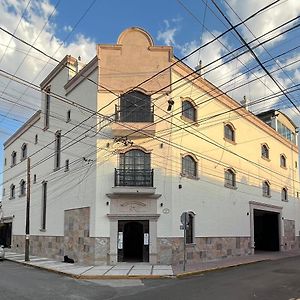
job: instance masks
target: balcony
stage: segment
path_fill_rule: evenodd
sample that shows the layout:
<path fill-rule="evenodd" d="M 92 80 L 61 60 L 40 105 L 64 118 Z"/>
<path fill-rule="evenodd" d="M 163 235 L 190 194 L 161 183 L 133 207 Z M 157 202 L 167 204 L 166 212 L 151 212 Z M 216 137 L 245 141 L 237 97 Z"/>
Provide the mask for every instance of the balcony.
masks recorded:
<path fill-rule="evenodd" d="M 125 136 L 129 134 L 132 136 L 143 136 L 154 135 L 156 127 L 154 123 L 154 106 L 144 107 L 121 107 L 117 105 L 115 107 L 115 121 L 117 122 L 112 124 L 112 132 L 114 136 Z"/>
<path fill-rule="evenodd" d="M 113 192 L 115 194 L 155 194 L 155 189 L 153 186 L 153 169 L 142 169 L 138 170 L 122 169 L 115 169 L 115 172 Z"/>

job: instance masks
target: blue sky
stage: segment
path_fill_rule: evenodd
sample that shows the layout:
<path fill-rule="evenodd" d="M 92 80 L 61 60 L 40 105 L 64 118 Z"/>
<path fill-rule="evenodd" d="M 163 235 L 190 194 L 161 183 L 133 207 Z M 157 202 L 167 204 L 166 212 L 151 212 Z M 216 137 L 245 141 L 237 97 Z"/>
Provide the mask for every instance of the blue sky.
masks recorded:
<path fill-rule="evenodd" d="M 95 0 L 78 1 L 30 0 L 2 0 L 0 4 L 0 26 L 12 32 L 52 56 L 60 60 L 67 54 L 82 57 L 83 62 L 88 62 L 95 54 L 96 43 L 115 43 L 119 35 L 124 29 L 134 26 L 142 27 L 151 34 L 156 45 L 173 45 L 175 55 L 180 58 L 224 31 L 229 27 L 224 19 L 209 0 L 140 1 L 136 0 L 125 1 L 117 0 L 105 1 Z M 245 74 L 246 69 L 258 65 L 248 53 L 225 65 L 221 56 L 242 45 L 234 33 L 229 33 L 185 61 L 193 68 L 201 58 L 203 66 L 219 58 L 221 67 L 211 73 L 208 67 L 206 78 L 218 86 L 230 80 L 222 89 L 227 90 L 237 87 L 241 82 L 246 83 L 266 74 L 258 68 L 251 73 Z M 0 140 L 1 144 L 30 116 L 40 107 L 40 94 L 26 88 L 0 75 Z M 39 84 L 50 70 L 54 67 L 54 63 L 35 51 L 0 31 L 0 69 L 17 75 L 31 82 Z M 300 57 L 299 48 L 275 60 L 271 58 L 300 44 L 299 28 L 282 35 L 254 51 L 261 61 L 271 60 L 266 66 L 283 88 L 288 88 L 299 83 L 300 79 L 299 63 L 295 63 Z M 300 14 L 300 0 L 281 0 L 265 12 L 247 22 L 248 28 L 241 25 L 238 29 L 246 40 L 250 41 Z M 244 19 L 261 8 L 272 2 L 268 0 L 218 0 L 217 3 L 232 23 L 236 24 L 239 20 L 237 16 Z M 251 101 L 278 91 L 278 87 L 267 77 L 262 78 L 228 93 L 239 102 L 245 95 Z M 288 108 L 291 104 L 283 97 L 278 97 L 259 107 L 253 107 L 254 112 L 276 107 L 286 112 L 300 126 L 299 112 Z M 289 95 L 298 106 L 300 92 L 295 92 Z M 4 160 L 2 147 L 0 147 L 0 161 Z M 83 17 L 84 13 L 91 4 L 90 10 Z M 299 20 L 288 25 L 296 25 Z M 0 173 L 2 173 L 2 163 L 0 163 Z M 277 33 L 283 32 L 283 27 Z M 281 70 L 287 64 L 291 65 Z M 239 79 L 233 79 L 239 74 Z"/>

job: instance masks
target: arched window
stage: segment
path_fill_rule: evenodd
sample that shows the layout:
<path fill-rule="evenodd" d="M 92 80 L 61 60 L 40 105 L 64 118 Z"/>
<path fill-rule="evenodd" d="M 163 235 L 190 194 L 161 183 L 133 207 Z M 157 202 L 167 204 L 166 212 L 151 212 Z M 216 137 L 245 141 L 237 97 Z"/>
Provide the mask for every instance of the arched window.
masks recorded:
<path fill-rule="evenodd" d="M 229 169 L 225 170 L 225 186 L 231 188 L 236 188 L 236 175 L 234 170 L 232 169 Z"/>
<path fill-rule="evenodd" d="M 186 244 L 190 244 L 194 243 L 194 219 L 195 215 L 193 211 L 192 213 L 191 211 L 187 213 L 188 220 L 187 224 L 186 233 Z"/>
<path fill-rule="evenodd" d="M 230 124 L 225 124 L 224 127 L 224 138 L 229 141 L 235 142 L 235 131 L 234 127 Z"/>
<path fill-rule="evenodd" d="M 269 159 L 269 148 L 267 144 L 263 144 L 261 147 L 261 154 L 262 158 Z"/>
<path fill-rule="evenodd" d="M 22 179 L 20 182 L 20 196 L 25 196 L 26 192 L 26 182 Z"/>
<path fill-rule="evenodd" d="M 115 184 L 117 186 L 153 186 L 153 170 L 151 170 L 150 158 L 150 154 L 138 149 L 133 149 L 121 154 L 120 155 L 120 169 L 116 169 Z"/>
<path fill-rule="evenodd" d="M 288 201 L 288 193 L 287 188 L 282 188 L 281 196 L 281 200 L 284 201 Z"/>
<path fill-rule="evenodd" d="M 197 163 L 194 158 L 190 155 L 187 155 L 182 158 L 182 175 L 185 176 L 196 177 L 197 175 Z"/>
<path fill-rule="evenodd" d="M 11 155 L 11 166 L 15 166 L 16 164 L 17 154 L 14 150 Z"/>
<path fill-rule="evenodd" d="M 263 181 L 262 186 L 263 196 L 268 197 L 272 196 L 271 195 L 270 187 L 270 183 L 267 181 Z"/>
<path fill-rule="evenodd" d="M 150 96 L 138 91 L 134 91 L 121 95 L 120 104 L 120 109 L 119 120 L 123 122 L 153 122 L 153 113 L 151 110 L 151 98 Z"/>
<path fill-rule="evenodd" d="M 284 168 L 286 168 L 286 156 L 283 154 L 281 154 L 280 157 L 280 166 Z"/>
<path fill-rule="evenodd" d="M 13 184 L 11 184 L 10 189 L 10 199 L 16 198 L 15 197 L 15 185 Z"/>
<path fill-rule="evenodd" d="M 27 158 L 27 145 L 28 144 L 24 143 L 21 148 L 21 160 L 23 160 Z"/>
<path fill-rule="evenodd" d="M 190 101 L 186 100 L 182 102 L 182 116 L 194 122 L 196 121 L 196 110 L 194 106 Z"/>

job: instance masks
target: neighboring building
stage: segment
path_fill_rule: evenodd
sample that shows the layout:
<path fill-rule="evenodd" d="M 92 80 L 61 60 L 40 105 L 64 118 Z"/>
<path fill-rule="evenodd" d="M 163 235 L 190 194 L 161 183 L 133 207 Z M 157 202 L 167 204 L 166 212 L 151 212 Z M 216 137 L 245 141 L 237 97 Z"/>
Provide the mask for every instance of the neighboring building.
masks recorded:
<path fill-rule="evenodd" d="M 202 261 L 252 253 L 256 250 L 287 251 L 300 247 L 300 216 L 298 154 L 296 126 L 284 115 L 275 111 L 255 116 L 172 55 L 172 46 L 154 46 L 150 35 L 138 28 L 130 28 L 121 33 L 116 45 L 97 45 L 97 55 L 77 73 L 79 62 L 71 56 L 66 56 L 40 85 L 44 93 L 42 109 L 5 142 L 3 197 L 4 220 L 7 225 L 6 231 L 12 230 L 11 247 L 17 251 L 24 251 L 26 191 L 26 158 L 31 155 L 31 193 L 30 250 L 32 254 L 61 259 L 65 254 L 77 261 L 92 264 L 113 264 L 124 261 L 140 261 L 166 264 L 183 262 L 183 232 L 180 228 L 180 217 L 183 212 L 188 212 L 189 225 L 186 237 L 188 262 Z"/>

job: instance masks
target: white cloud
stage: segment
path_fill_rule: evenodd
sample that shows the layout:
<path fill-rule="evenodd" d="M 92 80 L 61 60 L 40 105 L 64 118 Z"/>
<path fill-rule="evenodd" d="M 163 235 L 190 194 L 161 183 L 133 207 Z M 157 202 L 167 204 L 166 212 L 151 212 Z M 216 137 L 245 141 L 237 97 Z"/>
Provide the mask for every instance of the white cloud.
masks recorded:
<path fill-rule="evenodd" d="M 175 35 L 177 31 L 178 33 L 179 28 L 178 26 L 172 27 L 171 28 L 170 23 L 168 20 L 164 20 L 165 25 L 165 29 L 163 30 L 159 30 L 157 36 L 157 40 L 162 42 L 167 45 L 176 46 L 175 39 Z M 175 18 L 170 21 L 173 23 L 177 23 L 181 20 L 179 19 L 175 19 Z"/>
<path fill-rule="evenodd" d="M 67 32 L 71 32 L 73 28 L 71 27 L 73 26 L 67 25 L 66 24 L 63 28 L 64 31 Z"/>
<path fill-rule="evenodd" d="M 51 17 L 49 22 L 48 18 L 57 12 L 53 13 L 54 7 L 48 0 L 42 0 L 40 1 L 32 0 L 16 32 L 16 36 L 18 36 L 30 43 L 34 43 L 34 46 L 60 61 L 65 55 L 70 54 L 76 57 L 81 56 L 83 62 L 87 62 L 95 56 L 96 52 L 96 46 L 93 40 L 81 34 L 75 35 L 70 43 L 65 42 L 56 36 L 56 25 Z M 40 83 L 53 67 L 53 62 L 40 53 L 19 41 L 12 39 L 7 49 L 4 47 L 10 42 L 11 37 L 0 30 L 0 60 L 6 49 L 5 54 L 1 62 L 1 69 L 14 74 L 17 71 L 16 75 L 36 84 Z M 11 32 L 14 32 L 28 1 L 16 0 L 0 1 L 0 26 Z M 39 108 L 40 104 L 40 95 L 27 89 L 23 86 L 10 82 L 6 92 L 13 96 L 9 99 L 16 100 L 12 97 L 20 98 L 22 95 L 22 103 L 26 103 L 35 108 Z M 33 113 L 32 110 L 28 110 L 15 106 L 12 111 L 16 116 L 26 118 Z M 1 101 L 1 111 L 9 111 L 12 105 Z M 7 80 L 0 76 L 0 94 L 4 90 Z M 72 26 L 68 25 L 65 29 L 70 30 Z M 25 56 L 24 52 L 29 54 L 23 62 Z M 49 61 L 48 65 L 44 61 Z M 26 95 L 23 94 L 26 89 Z"/>

